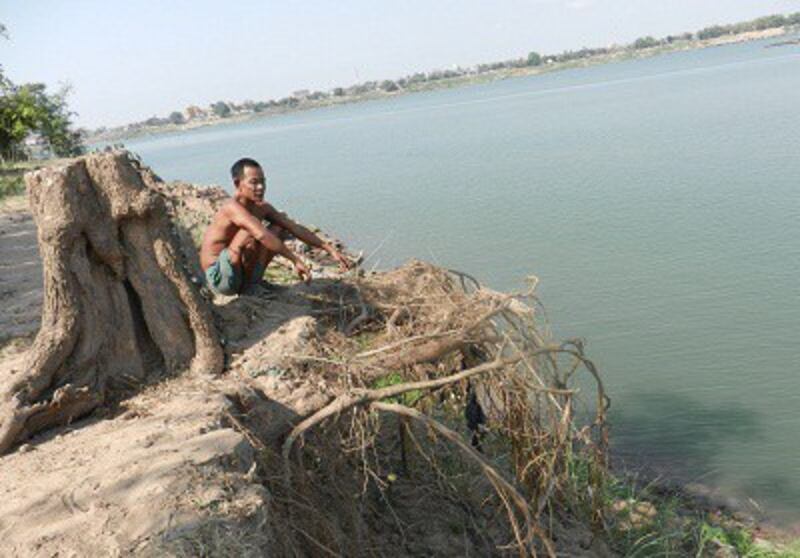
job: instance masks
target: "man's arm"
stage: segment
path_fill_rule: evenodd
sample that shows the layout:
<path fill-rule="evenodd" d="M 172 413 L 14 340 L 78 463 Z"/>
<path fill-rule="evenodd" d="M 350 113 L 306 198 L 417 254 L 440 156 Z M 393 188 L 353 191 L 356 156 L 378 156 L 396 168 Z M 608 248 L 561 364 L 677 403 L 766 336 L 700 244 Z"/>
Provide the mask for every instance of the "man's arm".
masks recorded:
<path fill-rule="evenodd" d="M 296 270 L 302 279 L 306 281 L 310 279 L 310 273 L 308 269 L 299 257 L 295 254 L 275 235 L 268 230 L 259 219 L 254 216 L 240 204 L 232 200 L 224 206 L 223 210 L 228 218 L 236 225 L 248 231 L 253 237 L 258 242 L 269 250 L 285 257 L 294 264 Z"/>
<path fill-rule="evenodd" d="M 331 244 L 324 241 L 314 233 L 305 227 L 295 222 L 275 209 L 271 204 L 264 203 L 265 214 L 264 218 L 275 224 L 280 226 L 288 231 L 294 236 L 305 243 L 311 246 L 322 249 L 329 253 L 340 265 L 345 270 L 351 267 L 352 263 L 346 258 Z"/>

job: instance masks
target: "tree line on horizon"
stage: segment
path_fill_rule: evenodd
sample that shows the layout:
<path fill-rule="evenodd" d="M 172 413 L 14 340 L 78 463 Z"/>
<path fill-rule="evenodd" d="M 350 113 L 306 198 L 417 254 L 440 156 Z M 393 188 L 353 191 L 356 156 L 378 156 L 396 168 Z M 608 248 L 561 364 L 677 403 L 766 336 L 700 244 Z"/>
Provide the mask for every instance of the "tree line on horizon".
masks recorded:
<path fill-rule="evenodd" d="M 578 50 L 566 50 L 557 54 L 541 54 L 533 50 L 525 57 L 502 61 L 478 64 L 472 67 L 417 72 L 397 79 L 373 80 L 355 84 L 347 87 L 335 87 L 328 91 L 301 91 L 281 98 L 262 101 L 247 100 L 240 103 L 221 100 L 211 103 L 206 109 L 195 106 L 189 107 L 184 111 L 173 111 L 166 117 L 154 116 L 143 121 L 109 129 L 104 127 L 94 130 L 95 134 L 118 131 L 133 131 L 144 128 L 152 128 L 167 125 L 179 125 L 195 119 L 202 120 L 224 119 L 238 114 L 259 113 L 290 110 L 301 105 L 327 100 L 345 99 L 371 93 L 392 93 L 404 90 L 412 90 L 422 84 L 503 70 L 572 62 L 593 57 L 629 51 L 636 51 L 671 45 L 680 41 L 705 40 L 748 32 L 788 26 L 800 25 L 800 12 L 786 15 L 770 15 L 743 22 L 726 25 L 715 25 L 704 28 L 694 33 L 690 32 L 658 38 L 647 36 L 638 38 L 630 44 L 591 48 L 585 47 Z"/>
<path fill-rule="evenodd" d="M 627 45 L 567 50 L 557 54 L 542 54 L 532 50 L 527 56 L 503 61 L 478 64 L 472 67 L 417 72 L 400 78 L 362 82 L 346 87 L 336 87 L 328 91 L 300 91 L 282 98 L 263 101 L 246 100 L 240 103 L 219 100 L 204 108 L 193 106 L 181 111 L 173 111 L 165 118 L 154 116 L 143 121 L 113 128 L 100 127 L 94 130 L 74 129 L 72 119 L 75 115 L 67 106 L 68 86 L 54 93 L 48 91 L 44 83 L 13 84 L 5 75 L 0 65 L 0 161 L 28 158 L 35 148 L 59 157 L 81 154 L 86 137 L 118 132 L 127 132 L 170 125 L 180 125 L 192 120 L 205 120 L 223 119 L 238 114 L 277 112 L 294 109 L 302 105 L 329 100 L 343 100 L 371 93 L 392 93 L 404 90 L 412 90 L 428 83 L 503 70 L 573 62 L 593 57 L 665 46 L 681 41 L 704 40 L 753 31 L 800 25 L 800 12 L 786 15 L 771 15 L 733 24 L 709 26 L 698 31 L 668 36 L 658 39 L 651 36 L 641 37 Z M 7 27 L 0 23 L 0 39 L 9 39 Z"/>

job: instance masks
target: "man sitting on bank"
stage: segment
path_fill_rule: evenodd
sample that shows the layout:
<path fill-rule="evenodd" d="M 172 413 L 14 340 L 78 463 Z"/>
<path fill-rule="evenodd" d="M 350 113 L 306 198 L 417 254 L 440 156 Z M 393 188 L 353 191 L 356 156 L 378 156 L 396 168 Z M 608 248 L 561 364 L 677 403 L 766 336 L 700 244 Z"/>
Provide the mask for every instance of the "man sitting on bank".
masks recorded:
<path fill-rule="evenodd" d="M 260 282 L 267 266 L 275 255 L 279 254 L 291 261 L 299 277 L 306 282 L 311 279 L 310 269 L 283 242 L 290 234 L 311 246 L 325 250 L 338 262 L 344 271 L 353 265 L 329 243 L 325 242 L 312 232 L 296 223 L 264 201 L 265 185 L 265 176 L 259 163 L 251 159 L 244 158 L 237 161 L 231 169 L 235 190 L 233 197 L 218 210 L 204 235 L 200 252 L 200 261 L 209 287 L 220 294 L 231 295 L 242 293 L 249 287 Z M 264 221 L 270 222 L 266 227 Z"/>

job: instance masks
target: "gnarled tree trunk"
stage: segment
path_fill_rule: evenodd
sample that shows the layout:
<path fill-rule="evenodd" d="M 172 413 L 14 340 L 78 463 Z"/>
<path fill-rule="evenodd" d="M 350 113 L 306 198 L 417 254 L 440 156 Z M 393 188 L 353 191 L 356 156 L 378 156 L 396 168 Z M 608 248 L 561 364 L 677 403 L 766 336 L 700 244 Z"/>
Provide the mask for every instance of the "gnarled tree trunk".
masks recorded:
<path fill-rule="evenodd" d="M 45 428 L 66 423 L 95 409 L 113 391 L 143 382 L 155 369 L 172 371 L 186 367 L 217 374 L 223 367 L 223 354 L 209 309 L 186 272 L 180 247 L 161 195 L 149 184 L 153 179 L 126 151 L 92 155 L 28 174 L 26 179 L 44 270 L 44 300 L 41 328 L 27 356 L 25 368 L 0 383 L 0 454 L 16 443 Z"/>

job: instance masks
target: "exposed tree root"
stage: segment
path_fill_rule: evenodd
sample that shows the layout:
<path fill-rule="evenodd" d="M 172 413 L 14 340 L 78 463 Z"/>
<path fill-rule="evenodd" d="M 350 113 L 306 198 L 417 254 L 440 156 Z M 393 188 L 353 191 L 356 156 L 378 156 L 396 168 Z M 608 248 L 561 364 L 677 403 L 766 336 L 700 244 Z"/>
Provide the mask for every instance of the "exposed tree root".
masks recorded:
<path fill-rule="evenodd" d="M 294 427 L 285 440 L 282 451 L 284 458 L 288 459 L 294 442 L 306 431 L 330 417 L 358 405 L 362 405 L 400 395 L 411 391 L 437 388 L 463 380 L 473 376 L 497 370 L 514 364 L 520 360 L 516 359 L 499 359 L 447 377 L 425 381 L 401 384 L 380 389 L 366 390 L 357 390 L 350 394 L 345 394 L 338 397 L 326 406 L 313 414 Z"/>
<path fill-rule="evenodd" d="M 537 537 L 545 547 L 548 555 L 552 557 L 556 556 L 555 549 L 549 539 L 535 523 L 528 503 L 524 496 L 500 474 L 488 460 L 464 441 L 462 437 L 439 422 L 416 410 L 402 405 L 377 402 L 373 402 L 370 406 L 376 410 L 406 416 L 422 422 L 453 443 L 465 454 L 479 465 L 482 471 L 493 485 L 505 506 L 521 556 L 538 555 L 532 543 Z M 520 525 L 516 515 L 517 511 L 522 514 L 524 525 Z"/>
<path fill-rule="evenodd" d="M 370 340 L 370 346 L 348 349 L 346 338 L 328 337 L 326 354 L 296 355 L 307 371 L 336 369 L 334 396 L 314 412 L 300 418 L 287 434 L 281 449 L 284 465 L 283 488 L 297 485 L 296 475 L 303 476 L 303 453 L 316 454 L 318 444 L 338 430 L 345 454 L 359 457 L 363 486 L 376 485 L 380 491 L 391 490 L 382 470 L 396 466 L 409 474 L 409 439 L 446 486 L 451 476 L 437 464 L 446 452 L 413 434 L 403 421 L 412 420 L 448 440 L 484 472 L 505 515 L 513 544 L 495 544 L 493 554 L 503 555 L 512 551 L 521 556 L 556 555 L 556 547 L 549 537 L 546 518 L 589 508 L 592 519 L 603 525 L 603 504 L 599 499 L 605 477 L 607 438 L 605 417 L 609 402 L 600 376 L 578 339 L 554 344 L 536 323 L 533 308 L 525 301 L 536 300 L 531 291 L 511 296 L 483 289 L 470 277 L 457 274 L 455 282 L 446 272 L 417 262 L 400 271 L 360 282 L 352 307 L 359 327 L 345 329 Z M 579 370 L 586 370 L 598 389 L 589 423 L 581 425 L 576 415 L 577 390 L 573 380 Z M 472 445 L 450 425 L 459 418 L 457 409 L 468 407 L 468 382 L 479 421 L 486 421 L 485 428 L 473 434 Z M 386 465 L 386 432 L 373 411 L 400 416 L 398 465 Z M 589 470 L 588 487 L 581 487 L 570 469 L 576 460 L 584 461 Z M 493 436 L 491 444 L 477 443 L 486 449 L 479 451 L 473 446 L 486 432 Z M 303 452 L 295 452 L 298 440 L 309 437 Z M 507 455 L 511 461 L 496 462 L 498 456 Z M 312 437 L 315 429 L 326 433 Z M 363 310 L 366 302 L 373 310 Z"/>

